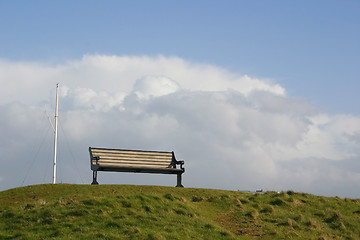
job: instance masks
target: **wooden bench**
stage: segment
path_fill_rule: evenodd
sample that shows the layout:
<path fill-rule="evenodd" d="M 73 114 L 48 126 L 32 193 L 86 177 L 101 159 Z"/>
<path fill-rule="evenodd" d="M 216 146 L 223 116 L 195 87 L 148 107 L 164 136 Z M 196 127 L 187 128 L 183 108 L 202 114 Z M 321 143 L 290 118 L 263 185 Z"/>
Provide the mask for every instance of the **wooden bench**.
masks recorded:
<path fill-rule="evenodd" d="M 146 151 L 138 150 L 107 149 L 105 148 L 95 148 L 89 147 L 91 169 L 93 172 L 93 180 L 92 184 L 98 184 L 97 179 L 97 171 L 131 172 L 144 173 L 177 174 L 177 183 L 176 187 L 184 187 L 181 183 L 182 175 L 185 170 L 183 167 L 184 161 L 177 161 L 173 152 Z M 180 165 L 180 168 L 176 168 L 176 165 Z"/>

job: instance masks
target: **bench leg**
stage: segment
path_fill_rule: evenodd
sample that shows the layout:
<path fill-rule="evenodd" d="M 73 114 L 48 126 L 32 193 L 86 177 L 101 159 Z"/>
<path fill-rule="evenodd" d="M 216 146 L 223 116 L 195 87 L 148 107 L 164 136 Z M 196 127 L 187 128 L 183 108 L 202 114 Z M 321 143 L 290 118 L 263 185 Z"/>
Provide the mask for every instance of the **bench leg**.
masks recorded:
<path fill-rule="evenodd" d="M 182 174 L 177 174 L 177 183 L 176 187 L 185 187 L 181 184 L 182 178 Z"/>
<path fill-rule="evenodd" d="M 92 185 L 98 185 L 97 178 L 97 171 L 93 171 L 93 180 Z"/>

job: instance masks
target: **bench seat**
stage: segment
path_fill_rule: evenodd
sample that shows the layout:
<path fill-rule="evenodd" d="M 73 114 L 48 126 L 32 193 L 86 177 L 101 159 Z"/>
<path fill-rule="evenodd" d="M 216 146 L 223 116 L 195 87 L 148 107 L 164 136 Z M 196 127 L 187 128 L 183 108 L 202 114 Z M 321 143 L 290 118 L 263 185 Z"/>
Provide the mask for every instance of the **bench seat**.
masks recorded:
<path fill-rule="evenodd" d="M 89 147 L 91 170 L 93 170 L 93 180 L 92 184 L 98 184 L 97 179 L 97 171 L 127 172 L 148 173 L 173 174 L 177 174 L 177 187 L 182 187 L 181 180 L 181 176 L 185 170 L 182 166 L 185 161 L 177 161 L 173 152 L 148 151 L 138 150 L 111 149 L 101 148 L 95 148 Z M 176 165 L 180 165 L 179 169 Z"/>

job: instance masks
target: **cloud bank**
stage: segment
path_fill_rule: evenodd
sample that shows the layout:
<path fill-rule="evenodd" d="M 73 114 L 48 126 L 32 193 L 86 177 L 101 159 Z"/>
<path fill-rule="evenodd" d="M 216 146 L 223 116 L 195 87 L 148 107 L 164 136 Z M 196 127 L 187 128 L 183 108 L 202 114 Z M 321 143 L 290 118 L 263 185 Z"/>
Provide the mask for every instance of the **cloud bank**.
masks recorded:
<path fill-rule="evenodd" d="M 216 66 L 191 62 L 177 57 L 122 56 L 88 55 L 79 60 L 73 60 L 57 65 L 50 65 L 39 62 L 13 62 L 0 59 L 0 124 L 1 128 L 0 145 L 3 166 L 0 170 L 0 186 L 1 190 L 26 184 L 51 182 L 51 132 L 44 109 L 53 112 L 55 89 L 55 83 L 60 82 L 60 118 L 63 153 L 59 156 L 63 181 L 73 183 L 91 183 L 91 175 L 88 152 L 88 146 L 101 147 L 175 151 L 177 158 L 185 160 L 186 171 L 183 181 L 185 186 L 239 190 L 253 190 L 261 188 L 271 190 L 293 190 L 322 195 L 336 195 L 350 197 L 360 197 L 360 193 L 357 189 L 360 181 L 360 117 L 347 115 L 330 115 L 316 109 L 304 100 L 288 96 L 285 89 L 274 81 L 236 74 Z M 153 184 L 174 186 L 175 176 L 116 173 L 99 173 L 99 183 Z"/>

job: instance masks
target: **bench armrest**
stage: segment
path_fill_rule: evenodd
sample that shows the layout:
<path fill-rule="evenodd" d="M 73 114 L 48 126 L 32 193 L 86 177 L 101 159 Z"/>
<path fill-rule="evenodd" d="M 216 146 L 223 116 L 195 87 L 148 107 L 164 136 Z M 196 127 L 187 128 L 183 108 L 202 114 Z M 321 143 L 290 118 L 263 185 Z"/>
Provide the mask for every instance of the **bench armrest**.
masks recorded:
<path fill-rule="evenodd" d="M 96 157 L 92 157 L 92 160 L 96 160 L 96 164 L 98 164 L 98 160 L 100 160 L 100 157 L 98 156 L 94 156 Z"/>
<path fill-rule="evenodd" d="M 184 161 L 176 161 L 176 164 L 180 164 L 180 168 L 183 169 L 185 169 L 183 167 Z"/>

